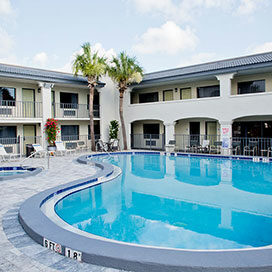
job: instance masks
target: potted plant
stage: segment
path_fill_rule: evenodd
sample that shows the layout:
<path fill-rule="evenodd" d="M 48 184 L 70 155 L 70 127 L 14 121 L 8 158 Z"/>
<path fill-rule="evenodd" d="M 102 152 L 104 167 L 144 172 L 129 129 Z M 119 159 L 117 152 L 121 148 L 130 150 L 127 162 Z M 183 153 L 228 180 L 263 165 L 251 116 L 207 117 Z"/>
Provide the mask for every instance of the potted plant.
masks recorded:
<path fill-rule="evenodd" d="M 117 120 L 113 120 L 110 122 L 109 131 L 109 138 L 112 139 L 116 139 L 118 138 L 119 124 Z"/>
<path fill-rule="evenodd" d="M 46 123 L 45 126 L 45 131 L 47 135 L 47 140 L 49 145 L 48 146 L 48 150 L 50 151 L 54 151 L 56 150 L 55 143 L 57 135 L 60 130 L 58 126 L 58 121 L 56 119 L 52 118 L 48 118 Z"/>

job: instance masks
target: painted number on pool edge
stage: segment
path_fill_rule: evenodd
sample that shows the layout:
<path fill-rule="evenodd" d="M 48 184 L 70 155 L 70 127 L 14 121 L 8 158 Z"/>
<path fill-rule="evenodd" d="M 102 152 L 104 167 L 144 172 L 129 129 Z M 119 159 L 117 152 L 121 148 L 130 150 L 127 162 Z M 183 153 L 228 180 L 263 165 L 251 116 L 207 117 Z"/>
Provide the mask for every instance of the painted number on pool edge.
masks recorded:
<path fill-rule="evenodd" d="M 49 240 L 45 238 L 43 240 L 43 246 L 47 248 L 60 254 L 62 254 L 62 247 L 61 245 Z"/>
<path fill-rule="evenodd" d="M 66 247 L 65 250 L 65 256 L 67 257 L 81 262 L 82 260 L 82 252 L 74 250 L 71 249 Z"/>

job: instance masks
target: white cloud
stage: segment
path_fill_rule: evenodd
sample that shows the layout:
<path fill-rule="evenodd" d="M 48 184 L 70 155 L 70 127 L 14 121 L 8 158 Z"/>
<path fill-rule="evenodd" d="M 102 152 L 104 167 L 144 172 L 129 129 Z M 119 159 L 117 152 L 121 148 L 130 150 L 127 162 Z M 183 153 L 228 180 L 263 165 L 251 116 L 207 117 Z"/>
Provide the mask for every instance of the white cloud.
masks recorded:
<path fill-rule="evenodd" d="M 0 15 L 10 15 L 12 13 L 12 9 L 11 5 L 10 0 L 0 0 Z"/>
<path fill-rule="evenodd" d="M 246 15 L 251 14 L 257 10 L 258 6 L 262 8 L 262 4 L 267 2 L 269 0 L 181 0 L 177 1 L 173 0 L 129 0 L 133 2 L 137 10 L 142 13 L 147 13 L 156 14 L 164 17 L 169 20 L 173 20 L 179 22 L 187 22 L 192 20 L 198 16 L 204 9 L 208 9 L 215 8 L 220 10 L 220 12 L 225 11 L 233 13 L 231 14 Z"/>
<path fill-rule="evenodd" d="M 102 57 L 103 56 L 107 58 L 108 60 L 108 61 L 112 59 L 113 56 L 116 56 L 116 52 L 112 48 L 108 50 L 107 50 L 103 47 L 101 43 L 97 43 L 90 47 L 95 51 L 99 53 L 97 54 Z M 74 52 L 73 53 L 69 58 L 69 61 L 66 63 L 61 67 L 54 69 L 55 70 L 63 72 L 71 73 L 72 71 L 72 63 L 74 60 L 76 55 L 82 53 L 82 49 L 81 49 Z"/>
<path fill-rule="evenodd" d="M 241 0 L 240 6 L 239 6 L 237 10 L 237 14 L 244 15 L 250 14 L 254 12 L 256 10 L 258 3 L 259 5 L 261 1 L 259 0 L 260 1 L 252 0 Z"/>
<path fill-rule="evenodd" d="M 45 66 L 47 64 L 48 60 L 48 55 L 44 52 L 39 52 L 41 53 L 37 53 L 33 58 L 33 61 L 34 63 L 39 65 L 41 66 Z"/>
<path fill-rule="evenodd" d="M 0 27 L 0 57 L 6 57 L 11 51 L 14 45 L 14 42 L 12 38 L 4 29 Z"/>
<path fill-rule="evenodd" d="M 252 47 L 248 48 L 247 52 L 249 53 L 253 53 L 254 54 L 268 52 L 272 51 L 272 42 L 268 42 Z"/>
<path fill-rule="evenodd" d="M 159 28 L 149 28 L 145 33 L 141 35 L 137 44 L 133 46 L 133 50 L 139 53 L 145 54 L 154 53 L 159 53 L 174 54 L 181 51 L 188 49 L 193 49 L 196 45 L 198 40 L 195 34 L 191 28 L 187 27 L 184 29 L 181 28 L 172 21 L 168 21 Z"/>
<path fill-rule="evenodd" d="M 187 66 L 192 65 L 199 64 L 212 61 L 218 60 L 218 59 L 215 53 L 209 52 L 202 52 L 194 55 L 189 59 L 182 60 L 182 61 L 179 66 L 184 67 L 182 66 Z"/>

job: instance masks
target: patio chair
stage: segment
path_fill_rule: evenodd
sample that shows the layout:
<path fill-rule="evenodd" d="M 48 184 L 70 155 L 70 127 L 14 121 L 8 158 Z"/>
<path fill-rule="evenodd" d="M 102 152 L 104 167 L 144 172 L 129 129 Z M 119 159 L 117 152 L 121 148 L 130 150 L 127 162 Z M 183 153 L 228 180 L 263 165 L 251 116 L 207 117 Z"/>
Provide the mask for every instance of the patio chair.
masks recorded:
<path fill-rule="evenodd" d="M 63 142 L 61 141 L 57 141 L 55 142 L 56 148 L 56 155 L 63 155 L 75 153 L 76 150 L 74 149 L 66 149 Z"/>
<path fill-rule="evenodd" d="M 41 158 L 41 157 L 45 157 L 48 152 L 47 150 L 43 149 L 43 147 L 39 144 L 32 144 L 33 148 L 34 148 L 34 152 L 31 153 L 31 155 L 34 155 Z"/>
<path fill-rule="evenodd" d="M 203 140 L 202 145 L 198 147 L 198 151 L 204 153 L 209 153 L 210 147 L 210 140 Z"/>
<path fill-rule="evenodd" d="M 217 141 L 211 146 L 210 147 L 210 151 L 211 155 L 212 153 L 216 154 L 220 154 L 221 152 L 222 141 Z"/>
<path fill-rule="evenodd" d="M 96 144 L 96 150 L 97 152 L 101 152 L 105 151 L 103 152 L 108 152 L 109 148 L 109 147 L 108 143 L 104 142 L 100 139 L 99 139 Z"/>
<path fill-rule="evenodd" d="M 233 155 L 239 155 L 241 152 L 241 146 L 240 148 L 241 142 L 237 142 L 233 141 L 232 143 L 232 147 L 231 150 Z"/>
<path fill-rule="evenodd" d="M 10 160 L 15 159 L 21 156 L 20 155 L 20 154 L 7 153 L 3 145 L 1 143 L 0 146 L 0 157 L 2 161 Z"/>
<path fill-rule="evenodd" d="M 176 141 L 174 140 L 169 140 L 168 144 L 166 146 L 165 144 L 165 149 L 167 153 L 170 153 L 175 151 Z"/>
<path fill-rule="evenodd" d="M 119 144 L 119 140 L 117 139 L 111 139 L 109 145 L 109 150 L 112 151 L 116 151 L 120 150 Z"/>
<path fill-rule="evenodd" d="M 268 156 L 269 158 L 272 153 L 272 147 L 268 147 L 267 149 L 262 149 L 261 152 L 261 156 L 264 157 L 265 155 L 264 154 L 268 155 L 267 156 L 267 158 Z"/>
<path fill-rule="evenodd" d="M 257 155 L 257 146 L 253 146 L 252 148 L 249 146 L 245 146 L 243 151 L 243 155 L 246 156 L 251 156 L 252 153 L 252 157 L 253 156 Z"/>
<path fill-rule="evenodd" d="M 78 142 L 77 143 L 77 150 L 82 151 L 87 151 L 88 149 L 88 148 L 85 142 L 84 141 L 80 141 Z"/>

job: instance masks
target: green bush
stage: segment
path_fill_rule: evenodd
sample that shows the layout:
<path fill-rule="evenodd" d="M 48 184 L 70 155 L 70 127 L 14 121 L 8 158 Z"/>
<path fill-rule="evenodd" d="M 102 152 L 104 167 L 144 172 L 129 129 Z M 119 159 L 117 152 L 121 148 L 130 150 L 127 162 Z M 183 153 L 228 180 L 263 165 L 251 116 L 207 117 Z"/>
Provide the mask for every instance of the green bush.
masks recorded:
<path fill-rule="evenodd" d="M 117 120 L 113 120 L 110 122 L 109 129 L 109 138 L 112 139 L 116 139 L 118 138 L 119 124 Z"/>

